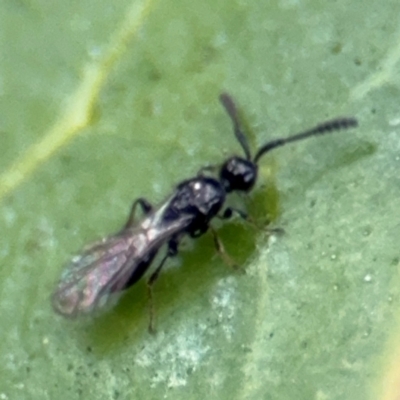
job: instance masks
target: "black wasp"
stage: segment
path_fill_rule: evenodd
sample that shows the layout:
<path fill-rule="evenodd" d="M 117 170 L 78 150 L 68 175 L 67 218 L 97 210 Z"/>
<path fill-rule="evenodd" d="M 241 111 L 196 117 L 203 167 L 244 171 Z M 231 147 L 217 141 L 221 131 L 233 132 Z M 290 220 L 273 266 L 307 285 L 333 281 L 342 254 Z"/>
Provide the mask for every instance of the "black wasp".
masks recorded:
<path fill-rule="evenodd" d="M 150 277 L 148 283 L 150 296 L 152 283 L 156 280 L 166 260 L 177 254 L 179 241 L 186 236 L 197 238 L 209 230 L 213 233 L 217 249 L 221 254 L 224 248 L 210 225 L 211 220 L 217 216 L 228 218 L 235 212 L 246 219 L 246 213 L 227 207 L 223 209 L 227 194 L 235 191 L 249 192 L 257 181 L 258 162 L 262 156 L 271 150 L 289 143 L 307 138 L 357 126 L 357 120 L 353 118 L 339 118 L 322 123 L 311 129 L 289 137 L 272 140 L 259 148 L 254 157 L 252 157 L 247 140 L 241 128 L 237 110 L 233 99 L 227 94 L 221 94 L 220 100 L 233 123 L 234 134 L 244 152 L 245 157 L 234 156 L 225 161 L 219 169 L 219 175 L 215 177 L 204 175 L 206 168 L 201 169 L 197 176 L 179 183 L 172 194 L 156 209 L 147 200 L 140 198 L 133 203 L 129 218 L 122 230 L 87 247 L 67 265 L 53 295 L 53 306 L 58 313 L 70 317 L 91 312 L 105 303 L 111 294 L 127 288 L 137 282 L 149 267 L 162 246 L 166 245 L 167 250 L 159 265 Z M 135 222 L 135 211 L 139 205 L 145 216 L 140 222 Z"/>

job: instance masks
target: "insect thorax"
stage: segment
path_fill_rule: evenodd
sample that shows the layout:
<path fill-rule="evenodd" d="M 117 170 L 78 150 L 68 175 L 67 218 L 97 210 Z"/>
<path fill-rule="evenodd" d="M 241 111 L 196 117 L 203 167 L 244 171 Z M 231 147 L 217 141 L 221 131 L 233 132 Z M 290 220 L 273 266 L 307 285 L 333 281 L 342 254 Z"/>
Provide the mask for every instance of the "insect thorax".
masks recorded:
<path fill-rule="evenodd" d="M 171 201 L 168 211 L 170 214 L 170 218 L 181 216 L 183 214 L 191 214 L 195 218 L 201 218 L 207 221 L 215 216 L 220 210 L 225 200 L 226 193 L 219 181 L 213 178 L 207 177 L 199 177 L 182 182 L 177 187 L 176 193 Z"/>

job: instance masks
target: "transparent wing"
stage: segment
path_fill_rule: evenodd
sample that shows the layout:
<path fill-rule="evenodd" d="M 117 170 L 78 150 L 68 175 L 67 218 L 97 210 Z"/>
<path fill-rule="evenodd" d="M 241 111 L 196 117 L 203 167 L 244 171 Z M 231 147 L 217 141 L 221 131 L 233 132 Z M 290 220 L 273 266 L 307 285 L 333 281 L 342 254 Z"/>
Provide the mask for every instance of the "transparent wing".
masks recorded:
<path fill-rule="evenodd" d="M 151 226 L 147 229 L 139 228 L 124 230 L 117 234 L 106 238 L 87 247 L 80 255 L 73 258 L 71 262 L 67 265 L 53 294 L 52 301 L 54 309 L 63 316 L 70 317 L 88 313 L 104 305 L 107 301 L 110 293 L 123 289 L 133 273 L 139 267 L 144 269 L 148 268 L 160 247 L 169 240 L 172 236 L 185 229 L 190 217 L 184 217 L 163 226 Z"/>

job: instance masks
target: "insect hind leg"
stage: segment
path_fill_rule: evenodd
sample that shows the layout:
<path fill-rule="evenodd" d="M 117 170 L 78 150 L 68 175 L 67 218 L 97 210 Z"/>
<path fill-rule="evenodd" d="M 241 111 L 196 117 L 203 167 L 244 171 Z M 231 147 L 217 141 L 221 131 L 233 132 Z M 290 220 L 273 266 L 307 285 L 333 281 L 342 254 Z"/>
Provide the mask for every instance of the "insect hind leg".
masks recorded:
<path fill-rule="evenodd" d="M 135 222 L 135 217 L 137 206 L 141 206 L 140 207 L 144 215 L 146 215 L 150 213 L 153 209 L 153 207 L 150 202 L 149 202 L 144 198 L 138 198 L 133 202 L 127 222 L 125 224 L 124 228 L 129 228 L 133 226 Z"/>
<path fill-rule="evenodd" d="M 153 293 L 153 286 L 159 276 L 161 270 L 165 263 L 168 258 L 176 256 L 178 249 L 178 244 L 177 240 L 173 239 L 168 242 L 168 248 L 167 252 L 161 261 L 159 265 L 155 271 L 151 275 L 147 282 L 147 288 L 149 303 L 149 315 L 150 313 L 149 327 L 148 328 L 150 333 L 155 333 L 155 311 Z"/>

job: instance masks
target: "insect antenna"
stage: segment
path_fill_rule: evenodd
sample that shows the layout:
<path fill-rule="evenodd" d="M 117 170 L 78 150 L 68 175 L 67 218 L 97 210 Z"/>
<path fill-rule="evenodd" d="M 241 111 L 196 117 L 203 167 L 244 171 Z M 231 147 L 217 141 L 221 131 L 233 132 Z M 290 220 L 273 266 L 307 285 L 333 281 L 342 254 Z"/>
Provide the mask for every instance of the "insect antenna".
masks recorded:
<path fill-rule="evenodd" d="M 247 160 L 251 160 L 251 154 L 248 143 L 247 139 L 242 131 L 240 122 L 238 116 L 237 108 L 231 96 L 226 93 L 222 93 L 219 98 L 221 103 L 225 109 L 231 120 L 233 124 L 234 132 L 235 136 L 239 142 L 245 154 Z"/>
<path fill-rule="evenodd" d="M 315 127 L 305 131 L 285 138 L 281 138 L 273 140 L 267 143 L 260 148 L 256 154 L 254 158 L 254 163 L 257 163 L 258 161 L 263 155 L 271 150 L 284 145 L 288 143 L 304 139 L 310 137 L 329 133 L 340 130 L 348 129 L 354 127 L 358 126 L 358 122 L 355 118 L 349 117 L 345 117 L 343 118 L 339 118 L 321 123 L 316 126 Z"/>

